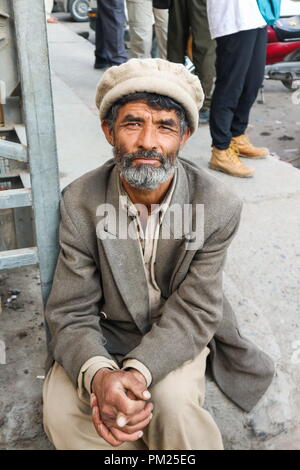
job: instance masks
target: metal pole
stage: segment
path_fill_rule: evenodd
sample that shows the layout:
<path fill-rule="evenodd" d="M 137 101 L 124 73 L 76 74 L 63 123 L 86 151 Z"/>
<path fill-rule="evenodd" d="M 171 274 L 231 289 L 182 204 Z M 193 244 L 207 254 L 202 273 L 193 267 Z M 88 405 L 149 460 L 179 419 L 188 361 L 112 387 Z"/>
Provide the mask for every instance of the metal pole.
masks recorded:
<path fill-rule="evenodd" d="M 59 202 L 60 196 L 56 141 L 51 84 L 44 0 L 13 0 L 13 6 L 20 77 L 22 90 L 23 108 L 27 139 L 31 179 L 32 194 L 36 234 L 40 271 L 42 293 L 44 304 L 47 299 L 51 285 L 58 252 L 58 240 Z"/>

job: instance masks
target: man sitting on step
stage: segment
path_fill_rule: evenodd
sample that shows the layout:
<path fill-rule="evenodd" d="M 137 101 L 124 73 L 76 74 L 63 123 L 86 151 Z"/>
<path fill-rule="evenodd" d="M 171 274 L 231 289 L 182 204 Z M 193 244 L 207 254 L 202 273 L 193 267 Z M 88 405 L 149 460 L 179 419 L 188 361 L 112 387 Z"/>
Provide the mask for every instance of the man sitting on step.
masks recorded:
<path fill-rule="evenodd" d="M 199 110 L 203 101 L 203 92 L 198 78 L 187 71 L 182 65 L 158 59 L 132 59 L 126 63 L 107 70 L 98 84 L 96 99 L 104 134 L 113 149 L 113 157 L 99 168 L 84 175 L 69 185 L 64 191 L 61 203 L 60 252 L 46 314 L 49 353 L 43 394 L 45 431 L 57 449 L 182 449 L 223 449 L 222 438 L 214 419 L 203 407 L 205 387 L 206 360 L 209 355 L 213 377 L 224 393 L 247 412 L 254 406 L 270 384 L 274 370 L 271 359 L 240 335 L 234 314 L 222 290 L 222 275 L 227 250 L 236 232 L 240 220 L 241 202 L 226 186 L 189 161 L 178 156 L 180 150 L 198 125 Z"/>

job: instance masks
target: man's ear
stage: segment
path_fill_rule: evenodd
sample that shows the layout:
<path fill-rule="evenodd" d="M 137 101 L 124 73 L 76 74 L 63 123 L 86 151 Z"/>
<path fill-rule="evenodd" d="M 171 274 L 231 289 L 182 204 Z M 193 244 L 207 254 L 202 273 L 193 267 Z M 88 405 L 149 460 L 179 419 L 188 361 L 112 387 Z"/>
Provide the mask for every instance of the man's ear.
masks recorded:
<path fill-rule="evenodd" d="M 190 129 L 188 127 L 185 132 L 181 137 L 180 145 L 180 149 L 182 149 L 189 137 L 190 137 L 191 133 Z"/>
<path fill-rule="evenodd" d="M 114 138 L 113 129 L 108 125 L 107 121 L 103 120 L 101 122 L 101 127 L 106 138 L 106 139 L 110 145 L 114 146 Z"/>

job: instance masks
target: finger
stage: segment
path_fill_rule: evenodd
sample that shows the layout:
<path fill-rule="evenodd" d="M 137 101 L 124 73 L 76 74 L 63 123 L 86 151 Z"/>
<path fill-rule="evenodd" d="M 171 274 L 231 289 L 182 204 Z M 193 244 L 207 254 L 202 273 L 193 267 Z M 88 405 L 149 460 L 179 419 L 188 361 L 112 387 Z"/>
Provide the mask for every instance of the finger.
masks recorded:
<path fill-rule="evenodd" d="M 117 409 L 114 407 L 110 406 L 106 406 L 105 411 L 101 413 L 101 417 L 104 422 L 111 420 L 114 425 L 115 422 L 115 418 L 117 414 Z M 93 408 L 91 409 L 96 408 L 98 409 L 98 413 L 100 413 L 100 408 L 98 404 L 97 396 L 95 394 L 91 394 L 90 401 L 90 406 Z"/>
<path fill-rule="evenodd" d="M 131 374 L 127 373 L 129 374 L 124 375 L 122 379 L 122 382 L 125 388 L 133 393 L 138 399 L 144 400 L 148 400 L 152 397 L 151 396 L 150 392 L 146 389 L 146 385 L 142 383 L 138 380 Z"/>
<path fill-rule="evenodd" d="M 136 414 L 131 416 L 132 417 L 126 416 L 122 413 L 119 412 L 117 415 L 116 422 L 118 428 L 122 428 L 127 424 L 134 425 L 142 421 L 147 418 L 152 411 L 153 409 L 153 404 L 149 402 L 144 409 Z"/>
<path fill-rule="evenodd" d="M 141 411 L 145 408 L 146 404 L 145 401 L 139 400 L 133 400 L 129 399 L 124 391 L 120 391 L 115 397 L 115 405 L 119 412 L 121 413 L 127 417 L 129 417 Z"/>
<path fill-rule="evenodd" d="M 133 400 L 137 400 L 137 397 L 129 390 L 127 390 L 126 393 L 129 399 Z"/>
<path fill-rule="evenodd" d="M 94 406 L 92 409 L 92 418 L 94 425 L 96 428 L 96 430 L 101 423 L 100 414 L 100 412 L 98 406 Z"/>
<path fill-rule="evenodd" d="M 102 423 L 98 426 L 97 431 L 100 437 L 101 437 L 107 442 L 111 445 L 116 447 L 117 446 L 121 445 L 123 441 L 116 439 L 109 429 Z"/>
<path fill-rule="evenodd" d="M 103 423 L 107 425 L 109 424 L 114 425 L 116 420 L 115 417 L 117 413 L 117 409 L 115 411 L 113 407 L 106 408 L 105 412 L 100 413 L 100 407 L 98 406 L 98 402 L 96 396 L 95 396 L 91 398 L 90 403 L 92 407 L 92 418 L 97 421 L 97 425 L 99 424 L 100 416 L 101 414 L 101 419 Z"/>
<path fill-rule="evenodd" d="M 100 425 L 101 423 L 105 425 L 107 427 L 111 427 L 115 426 L 116 421 L 115 417 L 111 414 L 100 413 L 100 410 L 98 406 L 94 406 L 92 410 L 92 419 L 96 427 Z"/>
<path fill-rule="evenodd" d="M 136 432 L 129 434 L 130 433 L 125 433 L 117 428 L 112 427 L 110 430 L 111 433 L 115 439 L 122 442 L 126 442 L 131 441 L 129 442 L 135 441 L 139 439 L 143 436 L 143 431 L 139 430 Z"/>
<path fill-rule="evenodd" d="M 116 422 L 118 427 L 121 428 L 123 427 L 128 423 L 129 419 L 128 417 L 127 417 L 123 414 L 119 412 L 117 415 Z"/>
<path fill-rule="evenodd" d="M 117 440 L 111 433 L 102 421 L 101 422 L 99 408 L 95 405 L 92 410 L 92 419 L 96 430 L 99 436 L 105 440 L 107 442 L 113 446 L 119 446 L 122 442 Z"/>
<path fill-rule="evenodd" d="M 123 429 L 122 427 L 122 431 L 126 433 L 131 434 L 138 432 L 139 430 L 143 430 L 150 422 L 153 416 L 152 413 L 147 417 L 147 418 L 137 424 L 132 426 L 128 425 L 126 425 Z"/>
<path fill-rule="evenodd" d="M 135 425 L 139 423 L 148 418 L 148 416 L 152 413 L 153 409 L 153 405 L 150 401 L 146 406 L 145 409 L 138 413 L 132 416 L 126 424 L 131 425 Z"/>
<path fill-rule="evenodd" d="M 96 395 L 93 393 L 91 393 L 90 398 L 90 405 L 92 409 L 94 406 L 98 406 L 98 403 Z"/>

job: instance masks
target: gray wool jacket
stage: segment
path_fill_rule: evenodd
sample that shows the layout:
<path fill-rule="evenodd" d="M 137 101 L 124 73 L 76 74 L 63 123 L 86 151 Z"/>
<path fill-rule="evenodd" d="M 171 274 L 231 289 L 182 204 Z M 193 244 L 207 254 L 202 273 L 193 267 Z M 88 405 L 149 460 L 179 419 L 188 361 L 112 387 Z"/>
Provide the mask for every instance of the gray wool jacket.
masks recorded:
<path fill-rule="evenodd" d="M 47 372 L 55 360 L 61 364 L 76 387 L 81 366 L 92 356 L 102 356 L 116 360 L 114 354 L 138 360 L 148 367 L 152 375 L 152 386 L 177 367 L 196 356 L 207 344 L 211 351 L 209 358 L 213 377 L 223 392 L 234 402 L 246 411 L 251 410 L 269 386 L 274 374 L 274 367 L 272 359 L 240 334 L 235 315 L 222 290 L 222 277 L 227 248 L 235 234 L 239 223 L 242 204 L 240 200 L 218 180 L 187 160 L 179 158 L 177 180 L 170 204 L 192 204 L 192 227 L 184 227 L 178 236 L 178 227 L 172 226 L 172 217 L 164 217 L 170 224 L 170 238 L 159 237 L 155 268 L 155 278 L 165 301 L 160 320 L 152 325 L 150 314 L 147 283 L 138 240 L 122 238 L 117 224 L 107 227 L 96 208 L 105 203 L 115 207 L 117 218 L 119 214 L 119 195 L 117 185 L 117 170 L 113 159 L 106 162 L 103 166 L 84 175 L 65 188 L 61 202 L 60 251 L 51 292 L 46 307 L 46 318 L 48 334 L 48 357 L 46 366 Z M 202 204 L 204 208 L 203 235 L 197 247 L 188 244 L 191 239 L 189 230 L 195 228 L 196 204 Z M 100 315 L 101 310 L 105 312 L 106 316 Z"/>

